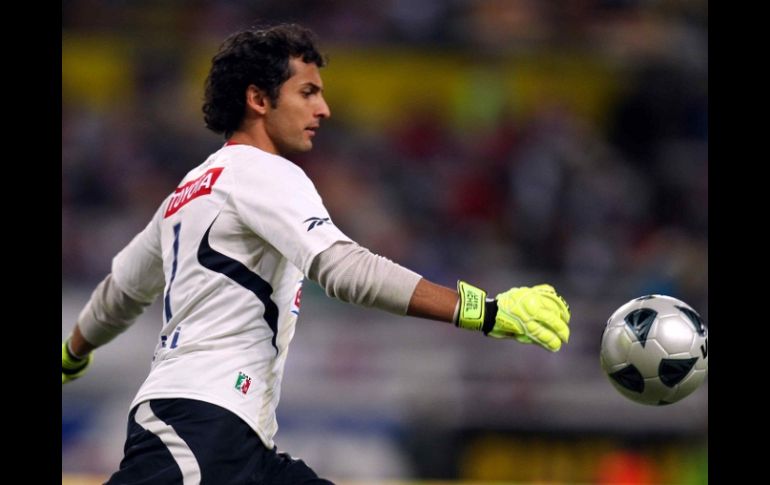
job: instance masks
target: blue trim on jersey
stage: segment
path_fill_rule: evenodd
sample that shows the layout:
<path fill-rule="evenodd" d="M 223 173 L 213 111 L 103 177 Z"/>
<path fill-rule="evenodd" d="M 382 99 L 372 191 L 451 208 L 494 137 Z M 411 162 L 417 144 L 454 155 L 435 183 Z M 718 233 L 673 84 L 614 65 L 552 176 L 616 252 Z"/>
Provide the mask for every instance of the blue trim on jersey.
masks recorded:
<path fill-rule="evenodd" d="M 278 310 L 277 305 L 269 298 L 274 291 L 270 284 L 240 262 L 216 251 L 208 244 L 209 234 L 214 222 L 212 222 L 201 240 L 198 252 L 198 259 L 201 265 L 213 271 L 223 274 L 256 295 L 265 307 L 264 318 L 273 334 L 271 343 L 278 352 L 276 340 L 277 334 Z"/>
<path fill-rule="evenodd" d="M 176 275 L 178 259 L 179 239 L 181 225 L 181 221 L 173 226 L 174 235 L 173 250 L 174 257 L 172 264 L 172 270 L 167 291 L 164 300 L 164 306 L 166 321 L 167 324 L 172 317 L 172 313 L 170 303 L 170 293 L 171 287 Z"/>

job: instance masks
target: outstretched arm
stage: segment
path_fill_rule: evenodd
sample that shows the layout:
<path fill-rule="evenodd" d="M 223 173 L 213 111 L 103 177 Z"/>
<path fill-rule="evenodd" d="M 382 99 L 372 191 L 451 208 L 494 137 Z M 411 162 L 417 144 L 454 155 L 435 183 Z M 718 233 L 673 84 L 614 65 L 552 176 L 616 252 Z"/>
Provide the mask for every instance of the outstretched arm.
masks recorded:
<path fill-rule="evenodd" d="M 69 340 L 69 349 L 72 355 L 76 358 L 82 358 L 87 355 L 96 348 L 96 346 L 87 341 L 80 331 L 79 327 L 76 324 L 75 326 Z"/>
<path fill-rule="evenodd" d="M 87 370 L 93 358 L 91 352 L 96 348 L 107 343 L 132 325 L 140 314 L 145 310 L 149 303 L 137 301 L 128 295 L 115 283 L 110 273 L 94 290 L 88 302 L 81 312 L 71 334 L 62 344 L 62 384 L 67 383 L 82 376 Z"/>
<path fill-rule="evenodd" d="M 486 292 L 463 281 L 458 282 L 458 292 L 422 279 L 415 289 L 407 314 L 413 316 L 451 322 L 459 327 L 482 332 L 486 335 L 497 338 L 513 338 L 522 343 L 535 343 L 551 351 L 558 351 L 569 339 L 569 328 L 570 312 L 566 301 L 549 285 L 538 285 L 534 287 L 513 288 L 499 295 L 494 299 L 486 298 Z"/>
<path fill-rule="evenodd" d="M 92 359 L 92 351 L 108 342 L 127 329 L 152 302 L 162 290 L 164 284 L 158 227 L 162 204 L 146 228 L 134 237 L 132 241 L 115 256 L 112 263 L 112 271 L 94 290 L 88 302 L 80 313 L 72 332 L 62 345 L 62 385 L 80 377 L 87 371 Z"/>
<path fill-rule="evenodd" d="M 337 242 L 316 256 L 307 275 L 322 286 L 328 295 L 344 301 L 406 315 L 453 323 L 458 327 L 481 332 L 485 335 L 496 338 L 512 338 L 522 343 L 535 343 L 555 353 L 568 341 L 570 313 L 566 301 L 549 285 L 539 285 L 532 287 L 515 287 L 492 298 L 487 298 L 487 292 L 460 280 L 456 291 L 429 281 L 417 274 L 352 242 Z"/>
<path fill-rule="evenodd" d="M 441 321 L 450 323 L 454 323 L 456 310 L 458 309 L 459 297 L 457 291 L 422 278 L 415 288 L 410 300 L 407 315 L 417 317 Z"/>

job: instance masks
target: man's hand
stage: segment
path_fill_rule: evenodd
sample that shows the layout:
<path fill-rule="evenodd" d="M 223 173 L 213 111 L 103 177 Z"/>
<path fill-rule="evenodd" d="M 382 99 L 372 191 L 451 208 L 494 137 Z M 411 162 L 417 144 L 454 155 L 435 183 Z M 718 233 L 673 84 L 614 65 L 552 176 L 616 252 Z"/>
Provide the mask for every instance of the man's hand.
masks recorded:
<path fill-rule="evenodd" d="M 71 353 L 68 348 L 67 341 L 66 339 L 62 344 L 62 385 L 80 377 L 85 374 L 92 360 L 92 352 L 82 358 L 78 358 Z"/>
<path fill-rule="evenodd" d="M 460 297 L 460 305 L 456 324 L 461 327 L 481 331 L 486 335 L 497 338 L 513 338 L 522 343 L 535 343 L 553 352 L 558 351 L 569 338 L 569 328 L 570 312 L 566 301 L 558 295 L 552 286 L 543 284 L 532 287 L 523 287 L 513 288 L 498 295 L 494 300 L 486 298 L 486 292 L 463 281 L 458 281 L 458 290 Z"/>
<path fill-rule="evenodd" d="M 558 295 L 553 287 L 546 284 L 530 287 L 513 288 L 498 295 L 496 299 L 498 308 L 495 325 L 488 335 L 498 338 L 512 337 L 523 343 L 535 343 L 553 352 L 558 351 L 563 343 L 568 341 L 570 332 L 568 325 L 571 315 L 566 301 Z"/>

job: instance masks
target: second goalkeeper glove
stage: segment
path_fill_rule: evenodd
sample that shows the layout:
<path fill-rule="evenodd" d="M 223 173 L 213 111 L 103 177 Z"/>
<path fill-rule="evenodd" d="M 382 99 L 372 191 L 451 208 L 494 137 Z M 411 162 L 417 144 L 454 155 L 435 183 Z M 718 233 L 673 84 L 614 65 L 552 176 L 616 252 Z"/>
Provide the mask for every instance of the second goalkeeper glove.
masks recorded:
<path fill-rule="evenodd" d="M 80 377 L 86 373 L 92 361 L 92 352 L 82 358 L 78 358 L 71 353 L 68 347 L 68 340 L 65 340 L 62 344 L 62 385 Z"/>
<path fill-rule="evenodd" d="M 486 335 L 497 338 L 513 338 L 522 343 L 535 343 L 553 352 L 558 351 L 569 338 L 569 328 L 570 312 L 566 301 L 558 295 L 552 286 L 543 284 L 532 287 L 518 287 L 499 294 L 495 299 L 486 298 L 486 292 L 463 281 L 458 281 L 458 291 L 460 296 L 459 309 L 455 323 L 458 327 L 481 331 Z"/>

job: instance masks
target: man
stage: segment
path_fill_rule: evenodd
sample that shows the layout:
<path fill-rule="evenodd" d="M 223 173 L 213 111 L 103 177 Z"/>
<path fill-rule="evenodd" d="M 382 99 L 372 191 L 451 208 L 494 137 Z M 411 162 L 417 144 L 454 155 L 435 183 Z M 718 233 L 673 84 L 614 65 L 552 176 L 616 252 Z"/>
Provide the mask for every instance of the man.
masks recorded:
<path fill-rule="evenodd" d="M 286 355 L 295 329 L 298 296 L 305 276 L 321 285 L 330 297 L 399 314 L 444 321 L 497 338 L 512 338 L 557 352 L 569 336 L 569 308 L 550 285 L 514 288 L 488 300 L 484 291 L 460 280 L 457 291 L 430 282 L 417 274 L 356 244 L 334 225 L 313 184 L 301 169 L 284 157 L 310 150 L 321 122 L 330 116 L 319 71 L 326 63 L 315 46 L 311 32 L 297 25 L 281 25 L 266 29 L 242 31 L 229 37 L 214 58 L 206 84 L 204 111 L 207 127 L 226 138 L 225 145 L 187 175 L 161 204 L 149 224 L 113 260 L 111 273 L 99 284 L 80 315 L 71 335 L 62 345 L 62 383 L 81 377 L 91 362 L 93 349 L 105 344 L 132 324 L 145 307 L 161 294 L 164 302 L 163 323 L 149 375 L 131 405 L 124 459 L 108 484 L 156 483 L 213 484 L 256 483 L 325 483 L 305 464 L 277 451 L 272 439 L 277 429 L 275 414 Z"/>

